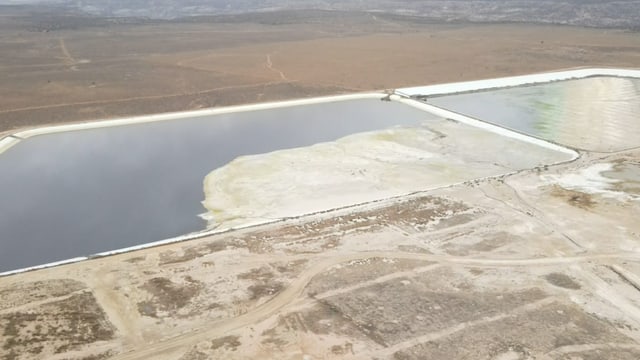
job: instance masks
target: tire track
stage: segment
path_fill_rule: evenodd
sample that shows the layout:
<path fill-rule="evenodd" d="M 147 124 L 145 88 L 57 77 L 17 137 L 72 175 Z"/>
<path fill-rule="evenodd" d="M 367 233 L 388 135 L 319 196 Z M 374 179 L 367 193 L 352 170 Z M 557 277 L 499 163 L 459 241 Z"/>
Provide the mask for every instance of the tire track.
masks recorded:
<path fill-rule="evenodd" d="M 78 63 L 76 59 L 72 56 L 67 47 L 64 38 L 59 38 L 59 45 L 63 55 L 62 59 L 65 65 L 70 67 L 72 71 L 73 70 L 76 71 L 78 70 L 76 66 Z"/>
<path fill-rule="evenodd" d="M 636 344 L 618 343 L 605 343 L 601 344 L 591 344 L 569 345 L 557 348 L 546 354 L 553 358 L 557 358 L 560 355 L 575 353 L 580 352 L 591 352 L 595 350 L 609 350 L 613 349 L 630 350 L 635 350 L 640 351 L 640 345 Z"/>
<path fill-rule="evenodd" d="M 371 358 L 380 356 L 387 357 L 393 356 L 396 352 L 410 348 L 417 345 L 437 340 L 457 333 L 471 327 L 488 323 L 499 321 L 512 316 L 515 314 L 524 313 L 546 306 L 558 301 L 556 297 L 549 297 L 515 308 L 506 313 L 502 313 L 491 317 L 487 317 L 472 321 L 464 322 L 442 330 L 417 337 L 396 344 L 384 349 L 384 350 L 369 354 Z"/>
<path fill-rule="evenodd" d="M 273 67 L 273 63 L 271 58 L 271 54 L 267 54 L 266 57 L 266 66 L 269 70 L 274 72 L 280 76 L 281 80 L 285 81 L 289 81 L 289 80 L 282 70 L 280 70 Z"/>
<path fill-rule="evenodd" d="M 283 84 L 290 83 L 294 83 L 297 81 L 273 81 L 271 82 L 231 86 L 212 88 L 196 92 L 161 95 L 154 95 L 117 99 L 109 100 L 89 101 L 70 103 L 66 103 L 50 105 L 35 106 L 4 110 L 0 110 L 0 114 L 4 114 L 25 111 L 41 110 L 65 107 L 69 106 L 90 105 L 99 105 L 134 101 L 143 100 L 166 99 L 183 96 L 191 96 L 204 94 L 217 91 L 247 88 Z"/>
<path fill-rule="evenodd" d="M 497 267 L 531 266 L 535 265 L 544 266 L 559 265 L 588 262 L 598 260 L 626 259 L 631 260 L 640 260 L 640 255 L 627 253 L 621 254 L 606 254 L 563 257 L 516 259 L 473 259 L 429 254 L 382 252 L 364 252 L 329 256 L 321 258 L 304 271 L 285 289 L 269 301 L 244 314 L 234 318 L 221 320 L 211 323 L 205 328 L 197 328 L 190 332 L 186 333 L 151 344 L 142 344 L 137 348 L 111 358 L 117 360 L 126 360 L 154 358 L 155 355 L 175 351 L 182 347 L 188 347 L 199 342 L 213 339 L 227 335 L 236 330 L 262 321 L 278 313 L 302 294 L 307 285 L 314 277 L 332 266 L 345 262 L 376 257 L 433 261 L 451 265 Z M 470 322 L 458 326 L 470 327 Z M 526 306 L 538 306 L 539 304 L 533 303 Z"/>

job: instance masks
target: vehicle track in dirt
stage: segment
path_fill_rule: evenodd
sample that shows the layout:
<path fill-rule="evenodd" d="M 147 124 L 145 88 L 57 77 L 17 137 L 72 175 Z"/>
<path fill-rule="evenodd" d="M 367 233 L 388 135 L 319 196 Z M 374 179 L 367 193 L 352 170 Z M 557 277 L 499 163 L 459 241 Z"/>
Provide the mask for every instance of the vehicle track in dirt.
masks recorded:
<path fill-rule="evenodd" d="M 431 261 L 445 265 L 452 265 L 478 267 L 494 267 L 547 266 L 567 265 L 600 261 L 625 260 L 633 260 L 640 261 L 640 254 L 626 253 L 602 254 L 595 254 L 561 257 L 510 259 L 484 259 L 412 253 L 386 252 L 362 252 L 347 254 L 328 254 L 319 258 L 305 270 L 286 288 L 273 298 L 252 310 L 237 317 L 214 322 L 205 328 L 197 328 L 192 331 L 151 344 L 145 344 L 135 349 L 128 349 L 123 353 L 112 358 L 116 360 L 148 359 L 160 354 L 169 352 L 204 341 L 227 335 L 237 329 L 261 322 L 279 312 L 299 297 L 312 279 L 330 267 L 349 261 L 360 260 L 377 257 L 382 258 Z"/>

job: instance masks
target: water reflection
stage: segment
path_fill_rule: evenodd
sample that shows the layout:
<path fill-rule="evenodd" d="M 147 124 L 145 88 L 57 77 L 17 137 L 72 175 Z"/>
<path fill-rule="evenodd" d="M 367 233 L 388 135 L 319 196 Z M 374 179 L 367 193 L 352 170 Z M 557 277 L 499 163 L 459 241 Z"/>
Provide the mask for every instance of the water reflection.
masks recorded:
<path fill-rule="evenodd" d="M 608 77 L 589 78 L 551 83 L 547 84 L 429 98 L 428 103 L 527 134 L 579 149 L 606 152 L 618 151 L 640 146 L 640 79 Z"/>
<path fill-rule="evenodd" d="M 399 125 L 414 125 L 434 117 L 430 114 L 402 104 L 371 99 L 363 99 L 249 112 L 45 135 L 30 138 L 0 155 L 0 272 L 156 241 L 200 230 L 207 225 L 197 215 L 203 212 L 203 179 L 211 171 L 242 155 L 263 153 L 281 149 L 299 147 L 332 140 L 351 134 Z"/>

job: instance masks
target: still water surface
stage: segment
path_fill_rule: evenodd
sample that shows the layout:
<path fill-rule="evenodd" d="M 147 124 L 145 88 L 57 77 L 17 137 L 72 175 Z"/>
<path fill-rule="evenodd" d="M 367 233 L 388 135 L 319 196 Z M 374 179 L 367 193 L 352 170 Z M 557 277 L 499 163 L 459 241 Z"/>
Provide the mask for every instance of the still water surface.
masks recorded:
<path fill-rule="evenodd" d="M 519 132 L 578 149 L 603 152 L 619 151 L 640 146 L 640 79 L 612 77 L 594 77 L 535 85 L 429 98 L 427 102 L 434 105 L 481 120 L 496 124 Z"/>
<path fill-rule="evenodd" d="M 435 117 L 430 114 L 403 104 L 372 99 L 361 99 L 210 116 L 34 136 L 20 143 L 0 155 L 0 272 L 162 240 L 205 229 L 206 223 L 198 215 L 206 211 L 200 203 L 204 199 L 203 179 L 212 170 L 222 166 L 239 156 L 305 146 L 337 139 L 350 134 L 402 125 L 415 125 Z"/>

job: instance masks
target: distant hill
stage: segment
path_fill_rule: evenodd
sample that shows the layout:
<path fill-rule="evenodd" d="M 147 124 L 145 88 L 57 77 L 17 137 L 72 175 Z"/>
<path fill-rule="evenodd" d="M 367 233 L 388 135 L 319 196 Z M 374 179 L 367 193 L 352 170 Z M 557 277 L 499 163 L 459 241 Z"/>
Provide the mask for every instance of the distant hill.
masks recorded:
<path fill-rule="evenodd" d="M 172 19 L 192 16 L 230 14 L 298 9 L 349 10 L 380 12 L 415 16 L 433 20 L 452 22 L 514 22 L 547 23 L 595 27 L 607 27 L 640 29 L 640 0 L 634 0 L 491 0 L 296 0 L 40 0 L 0 0 L 0 4 L 18 4 L 33 3 L 58 4 L 68 9 L 89 15 L 107 17 L 132 17 L 156 19 Z"/>

